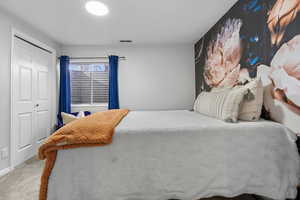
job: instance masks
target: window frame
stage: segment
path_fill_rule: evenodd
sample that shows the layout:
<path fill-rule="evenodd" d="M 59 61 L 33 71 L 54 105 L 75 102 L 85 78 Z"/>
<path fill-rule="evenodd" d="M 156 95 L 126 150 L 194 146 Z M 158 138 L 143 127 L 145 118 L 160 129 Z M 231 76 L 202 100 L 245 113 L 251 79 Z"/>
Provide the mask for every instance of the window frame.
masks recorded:
<path fill-rule="evenodd" d="M 70 63 L 70 65 L 75 64 L 107 64 L 108 66 L 108 73 L 109 71 L 109 63 L 107 59 L 78 59 L 72 60 L 71 58 Z M 93 92 L 91 92 L 91 103 L 87 103 L 75 104 L 72 103 L 72 99 L 71 102 L 71 107 L 76 108 L 98 108 L 96 107 L 107 108 L 108 106 L 108 102 L 104 103 L 94 103 L 93 100 Z M 91 79 L 91 91 L 93 91 L 93 79 L 92 77 Z M 71 84 L 72 84 L 72 79 L 70 79 Z M 71 90 L 72 90 L 72 86 L 71 85 Z M 92 74 L 91 72 L 91 78 L 92 76 Z"/>

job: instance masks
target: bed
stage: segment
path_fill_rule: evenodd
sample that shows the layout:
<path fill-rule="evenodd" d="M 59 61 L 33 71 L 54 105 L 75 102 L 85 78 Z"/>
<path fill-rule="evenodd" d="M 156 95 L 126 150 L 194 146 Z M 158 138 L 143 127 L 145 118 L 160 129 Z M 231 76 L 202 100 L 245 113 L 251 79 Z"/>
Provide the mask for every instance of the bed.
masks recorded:
<path fill-rule="evenodd" d="M 286 128 L 280 124 L 268 121 L 228 123 L 189 111 L 131 111 L 116 128 L 113 143 L 108 146 L 71 149 L 58 151 L 56 162 L 49 179 L 48 192 L 48 200 L 164 200 L 171 199 L 194 200 L 207 197 L 218 196 L 231 197 L 243 194 L 254 194 L 280 200 L 288 198 L 295 198 L 299 181 L 300 162 L 295 142 L 296 136 Z"/>

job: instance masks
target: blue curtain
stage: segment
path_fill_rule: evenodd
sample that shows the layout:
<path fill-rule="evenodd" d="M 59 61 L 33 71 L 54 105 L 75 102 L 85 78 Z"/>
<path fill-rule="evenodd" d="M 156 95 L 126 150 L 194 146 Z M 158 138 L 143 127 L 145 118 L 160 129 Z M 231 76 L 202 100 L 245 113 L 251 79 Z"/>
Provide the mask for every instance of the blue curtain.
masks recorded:
<path fill-rule="evenodd" d="M 60 59 L 60 86 L 59 105 L 59 114 L 62 112 L 71 113 L 71 95 L 70 76 L 70 69 L 69 71 L 70 58 L 67 56 L 61 56 Z"/>
<path fill-rule="evenodd" d="M 113 56 L 109 56 L 109 100 L 108 109 L 120 109 L 119 104 L 118 85 L 118 67 L 119 57 L 117 56 L 111 55 Z"/>

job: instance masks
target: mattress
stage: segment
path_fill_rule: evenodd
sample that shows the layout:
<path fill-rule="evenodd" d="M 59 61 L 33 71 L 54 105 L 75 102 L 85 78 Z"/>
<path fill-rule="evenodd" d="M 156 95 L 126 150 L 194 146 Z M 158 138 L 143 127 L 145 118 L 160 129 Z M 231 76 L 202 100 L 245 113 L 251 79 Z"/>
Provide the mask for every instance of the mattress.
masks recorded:
<path fill-rule="evenodd" d="M 194 200 L 207 197 L 218 196 L 231 197 L 243 194 L 255 194 L 275 199 L 295 198 L 297 191 L 296 186 L 299 181 L 300 162 L 295 141 L 297 136 L 280 124 L 268 121 L 228 123 L 188 111 L 133 111 L 128 114 L 116 128 L 113 143 L 109 146 L 59 150 L 56 162 L 49 180 L 48 195 L 48 200 L 163 200 L 171 199 Z"/>

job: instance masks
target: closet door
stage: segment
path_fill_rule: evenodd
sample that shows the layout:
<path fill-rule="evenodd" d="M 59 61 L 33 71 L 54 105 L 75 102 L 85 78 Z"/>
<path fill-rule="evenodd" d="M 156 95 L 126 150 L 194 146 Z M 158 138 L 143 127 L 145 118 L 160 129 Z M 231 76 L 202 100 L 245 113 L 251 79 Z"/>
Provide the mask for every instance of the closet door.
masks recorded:
<path fill-rule="evenodd" d="M 27 42 L 17 38 L 14 38 L 14 45 L 12 65 L 12 138 L 12 163 L 13 167 L 36 155 L 40 144 L 50 133 L 50 126 L 51 122 L 50 115 L 50 99 L 51 93 L 49 81 L 50 80 L 49 73 L 52 55 L 49 53 L 32 45 Z"/>
<path fill-rule="evenodd" d="M 35 70 L 33 67 L 33 60 L 34 50 L 32 46 L 25 42 L 15 38 L 14 50 L 13 67 L 13 86 L 12 90 L 13 94 L 12 110 L 13 110 L 12 116 L 13 124 L 12 129 L 14 136 L 14 144 L 15 160 L 14 164 L 17 165 L 30 158 L 34 153 L 34 144 L 33 142 L 35 126 L 35 114 L 33 109 L 35 102 L 35 86 L 36 75 Z"/>
<path fill-rule="evenodd" d="M 51 89 L 50 84 L 50 73 L 49 73 L 52 62 L 52 58 L 48 52 L 36 48 L 35 51 L 33 62 L 37 79 L 35 81 L 36 86 L 36 90 L 34 110 L 36 117 L 35 119 L 36 125 L 34 141 L 37 148 L 39 147 L 40 143 L 42 143 L 45 138 L 49 136 L 50 132 L 51 113 L 50 108 Z"/>

